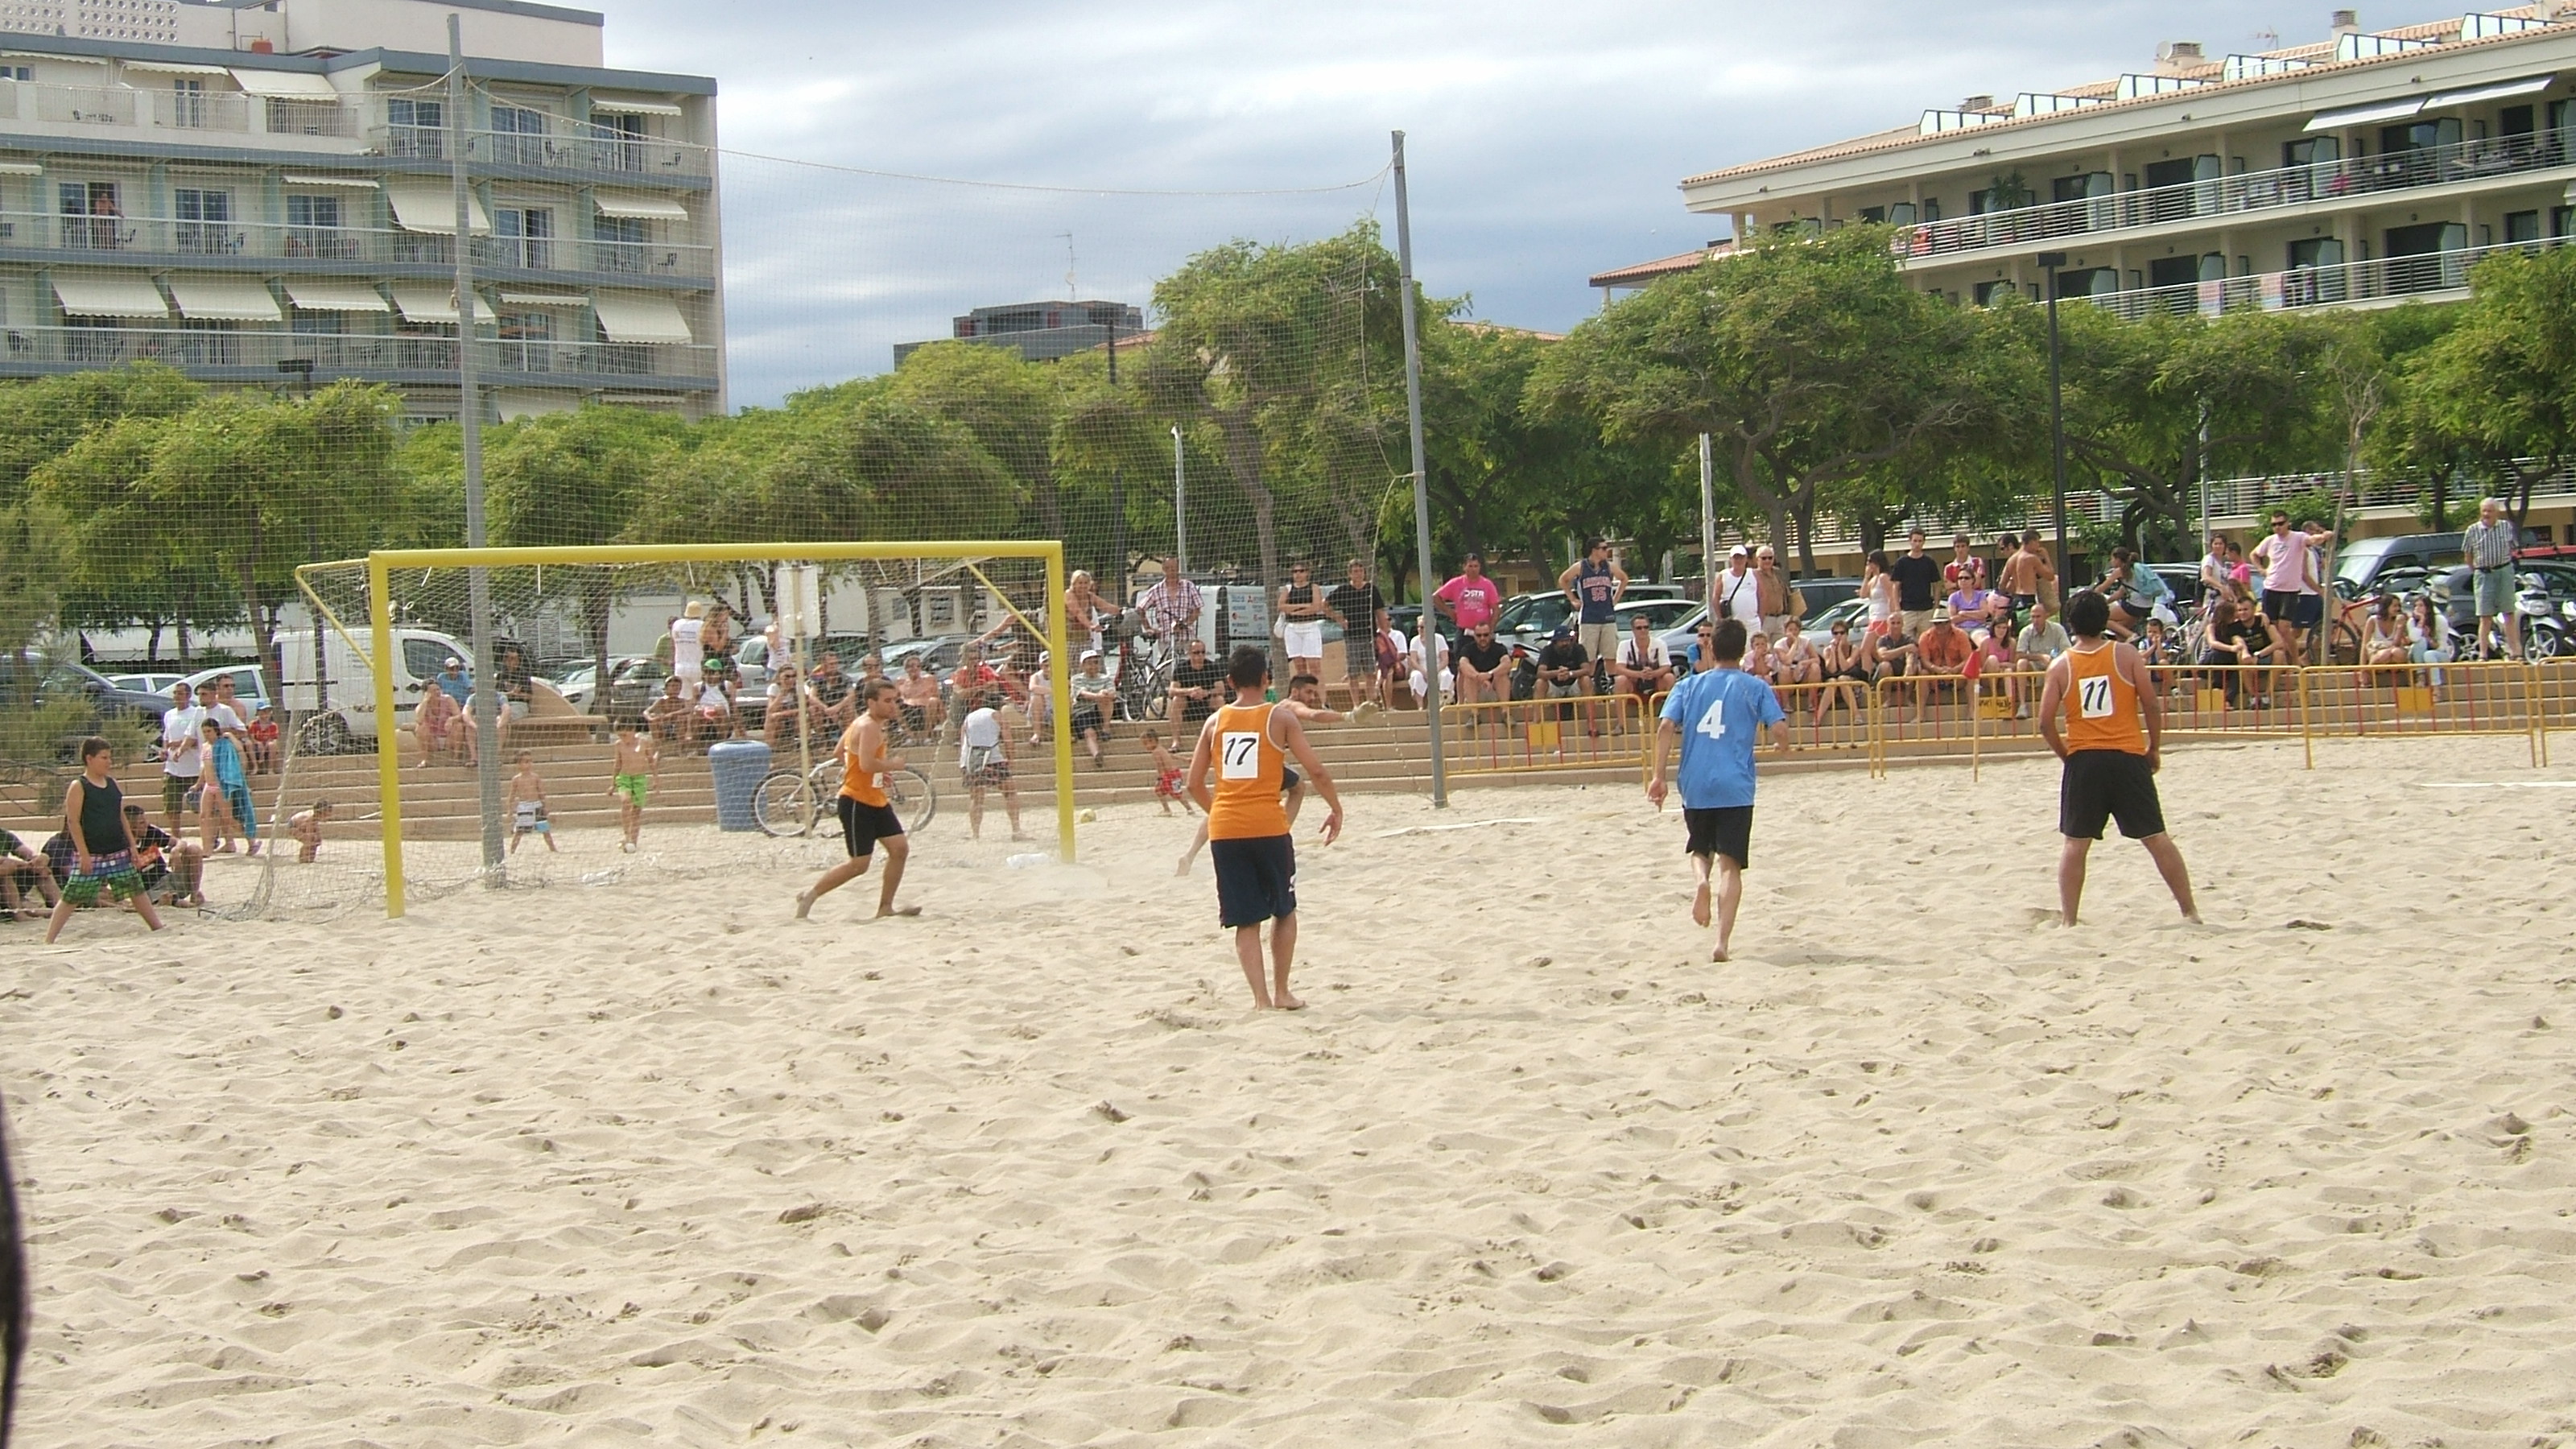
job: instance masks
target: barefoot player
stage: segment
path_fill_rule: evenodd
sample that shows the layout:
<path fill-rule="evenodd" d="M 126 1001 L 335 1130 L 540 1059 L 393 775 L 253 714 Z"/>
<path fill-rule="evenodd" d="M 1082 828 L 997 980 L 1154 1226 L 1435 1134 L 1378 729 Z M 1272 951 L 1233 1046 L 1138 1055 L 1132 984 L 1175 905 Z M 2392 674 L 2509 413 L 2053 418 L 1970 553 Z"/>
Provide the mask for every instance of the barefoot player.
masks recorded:
<path fill-rule="evenodd" d="M 1680 786 L 1696 883 L 1691 918 L 1702 927 L 1710 925 L 1713 887 L 1717 936 L 1711 960 L 1726 962 L 1741 892 L 1741 874 L 1747 863 L 1756 784 L 1755 747 L 1757 736 L 1768 730 L 1779 748 L 1787 748 L 1784 713 L 1772 686 L 1741 670 L 1748 634 L 1741 620 L 1728 619 L 1714 627 L 1709 650 L 1714 668 L 1682 678 L 1666 701 L 1654 741 L 1651 776 L 1645 794 L 1660 810 L 1667 793 L 1665 766 L 1668 745 L 1678 737 Z"/>
<path fill-rule="evenodd" d="M 1205 816 L 1223 926 L 1234 929 L 1237 954 L 1258 1009 L 1298 1010 L 1305 1004 L 1288 991 L 1297 933 L 1293 842 L 1282 795 L 1287 756 L 1293 755 L 1330 808 L 1321 841 L 1329 846 L 1341 828 L 1342 810 L 1333 782 L 1312 751 L 1295 711 L 1263 700 L 1270 677 L 1265 651 L 1244 645 L 1233 650 L 1227 670 L 1235 701 L 1213 712 L 1203 728 L 1188 766 L 1187 788 Z M 1265 984 L 1261 924 L 1272 921 L 1270 980 Z"/>
<path fill-rule="evenodd" d="M 2166 831 L 2154 778 L 2159 767 L 2163 712 L 2156 690 L 2141 687 L 2146 669 L 2133 647 L 2104 637 L 2109 626 L 2108 600 L 2089 591 L 2068 600 L 2064 623 L 2073 636 L 2073 645 L 2048 668 L 2038 722 L 2044 739 L 2062 761 L 2059 883 L 2063 923 L 2076 925 L 2091 844 L 2102 837 L 2106 821 L 2115 817 L 2124 836 L 2139 840 L 2151 856 L 2187 920 L 2199 920 L 2185 863 Z M 2061 734 L 2060 710 L 2069 716 Z"/>
<path fill-rule="evenodd" d="M 843 764 L 843 784 L 836 802 L 848 859 L 831 869 L 797 899 L 796 918 L 805 919 L 818 898 L 867 872 L 879 843 L 886 849 L 887 867 L 882 880 L 878 916 L 918 916 L 919 906 L 896 908 L 893 900 L 903 875 L 909 847 L 901 822 L 892 810 L 885 786 L 885 773 L 901 766 L 901 758 L 887 753 L 888 727 L 898 714 L 898 696 L 893 680 L 880 678 L 865 685 L 863 709 L 843 733 L 837 746 Z"/>

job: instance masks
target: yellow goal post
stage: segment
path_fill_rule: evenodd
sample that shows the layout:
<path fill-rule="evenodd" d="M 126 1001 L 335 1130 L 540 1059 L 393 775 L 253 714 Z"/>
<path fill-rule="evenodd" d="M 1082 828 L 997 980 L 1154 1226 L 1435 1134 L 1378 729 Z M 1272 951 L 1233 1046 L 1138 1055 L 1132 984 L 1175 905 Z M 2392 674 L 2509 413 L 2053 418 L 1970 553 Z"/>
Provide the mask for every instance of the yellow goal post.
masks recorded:
<path fill-rule="evenodd" d="M 297 570 L 299 586 L 320 627 L 337 636 L 356 656 L 373 662 L 393 659 L 397 638 L 395 576 L 415 572 L 458 577 L 480 570 L 568 568 L 715 569 L 780 565 L 844 566 L 946 560 L 978 582 L 998 610 L 1045 645 L 1058 841 L 1061 858 L 1070 863 L 1076 853 L 1072 739 L 1068 727 L 1071 674 L 1064 629 L 1065 557 L 1061 542 L 1050 540 L 909 540 L 884 542 L 734 543 L 407 549 L 373 551 L 364 560 L 368 617 L 362 622 L 342 617 L 315 585 L 325 571 L 355 572 L 358 560 L 305 565 Z M 375 756 L 382 813 L 383 889 L 388 918 L 405 914 L 401 741 L 395 728 L 376 729 Z M 1006 560 L 1043 566 L 1043 600 L 1032 606 L 992 580 L 979 564 Z M 387 723 L 398 718 L 394 669 L 371 668 L 374 718 Z"/>

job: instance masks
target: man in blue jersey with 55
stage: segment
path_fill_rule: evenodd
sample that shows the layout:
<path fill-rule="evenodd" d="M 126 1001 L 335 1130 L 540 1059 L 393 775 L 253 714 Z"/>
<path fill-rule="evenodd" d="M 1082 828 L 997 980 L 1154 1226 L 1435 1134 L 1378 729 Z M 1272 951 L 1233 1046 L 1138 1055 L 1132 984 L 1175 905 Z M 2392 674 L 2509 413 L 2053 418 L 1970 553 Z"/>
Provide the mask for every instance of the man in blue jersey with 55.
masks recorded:
<path fill-rule="evenodd" d="M 1717 938 L 1711 960 L 1725 963 L 1741 893 L 1741 873 L 1747 864 L 1756 782 L 1754 751 L 1758 734 L 1771 730 L 1776 746 L 1786 749 L 1783 710 L 1771 686 L 1740 669 L 1747 641 L 1745 625 L 1731 618 L 1716 625 L 1710 651 L 1715 668 L 1683 678 L 1667 699 L 1655 738 L 1647 797 L 1660 811 L 1667 793 L 1666 762 L 1669 745 L 1678 738 L 1680 787 L 1696 884 L 1692 918 L 1697 925 L 1710 925 L 1714 891 Z"/>

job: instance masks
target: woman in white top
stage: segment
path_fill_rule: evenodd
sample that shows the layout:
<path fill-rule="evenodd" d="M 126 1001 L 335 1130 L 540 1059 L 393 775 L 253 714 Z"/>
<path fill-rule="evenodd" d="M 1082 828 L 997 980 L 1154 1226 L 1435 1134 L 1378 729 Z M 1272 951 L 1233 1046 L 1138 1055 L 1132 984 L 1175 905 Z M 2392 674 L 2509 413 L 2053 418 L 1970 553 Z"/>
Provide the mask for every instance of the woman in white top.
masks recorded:
<path fill-rule="evenodd" d="M 1077 570 L 1069 578 L 1065 601 L 1068 642 L 1075 644 L 1078 652 L 1085 647 L 1093 651 L 1103 651 L 1101 616 L 1108 606 L 1097 596 L 1094 578 L 1087 571 Z"/>
<path fill-rule="evenodd" d="M 2412 606 L 2413 638 L 2408 657 L 2411 662 L 2419 664 L 2441 664 L 2451 662 L 2455 657 L 2446 620 L 2427 594 L 2418 594 Z M 2432 682 L 2439 684 L 2442 678 L 2437 671 Z"/>
<path fill-rule="evenodd" d="M 1898 600 L 1896 584 L 1889 570 L 1884 550 L 1872 552 L 1865 561 L 1861 594 L 1867 601 L 1867 625 L 1865 638 L 1884 635 L 1898 611 Z"/>
<path fill-rule="evenodd" d="M 2363 644 L 2366 661 L 2376 666 L 2408 663 L 2412 654 L 2413 638 L 2405 619 L 2399 614 L 2398 599 L 2393 593 L 2382 596 L 2367 623 Z"/>

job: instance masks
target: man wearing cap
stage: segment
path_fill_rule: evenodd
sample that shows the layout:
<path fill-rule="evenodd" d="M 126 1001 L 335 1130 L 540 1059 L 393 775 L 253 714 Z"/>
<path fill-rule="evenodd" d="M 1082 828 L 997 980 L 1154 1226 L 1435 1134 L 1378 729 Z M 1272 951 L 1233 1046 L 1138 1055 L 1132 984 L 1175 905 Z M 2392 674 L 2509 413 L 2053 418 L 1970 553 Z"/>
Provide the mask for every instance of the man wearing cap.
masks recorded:
<path fill-rule="evenodd" d="M 1935 607 L 1931 627 L 1925 631 L 1917 647 L 1915 657 L 1919 674 L 1943 683 L 1926 685 L 1917 697 L 1919 703 L 1935 689 L 1957 694 L 1956 681 L 1962 677 L 1974 652 L 1974 642 L 1953 621 L 1947 607 Z"/>
<path fill-rule="evenodd" d="M 442 671 L 434 680 L 436 687 L 449 696 L 458 705 L 463 706 L 469 701 L 472 690 L 471 680 L 464 674 L 464 664 L 461 658 L 449 655 L 443 662 Z"/>
<path fill-rule="evenodd" d="M 1750 549 L 1739 543 L 1732 549 L 1725 569 L 1711 584 L 1711 612 L 1714 619 L 1732 618 L 1742 622 L 1749 634 L 1761 631 L 1761 579 L 1750 569 Z"/>
<path fill-rule="evenodd" d="M 683 616 L 673 621 L 669 631 L 672 647 L 672 672 L 683 680 L 685 686 L 693 695 L 702 678 L 704 655 L 705 605 L 693 599 L 685 604 Z"/>
<path fill-rule="evenodd" d="M 1107 722 L 1114 710 L 1116 694 L 1114 681 L 1103 672 L 1103 661 L 1099 651 L 1086 649 L 1081 654 L 1077 672 L 1071 681 L 1072 703 L 1072 728 L 1083 744 L 1096 769 L 1104 765 L 1104 744 Z"/>

